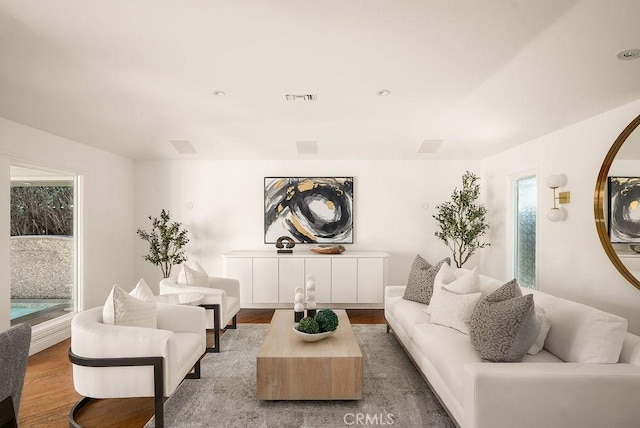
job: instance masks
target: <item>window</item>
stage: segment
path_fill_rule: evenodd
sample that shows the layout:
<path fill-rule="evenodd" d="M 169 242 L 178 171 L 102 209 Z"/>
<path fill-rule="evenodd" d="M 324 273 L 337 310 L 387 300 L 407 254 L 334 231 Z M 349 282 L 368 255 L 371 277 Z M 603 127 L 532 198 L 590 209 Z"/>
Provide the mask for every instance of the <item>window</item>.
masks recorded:
<path fill-rule="evenodd" d="M 513 274 L 521 286 L 531 288 L 536 288 L 536 243 L 537 215 L 537 177 L 529 175 L 520 177 L 514 180 L 514 243 L 513 266 L 514 270 Z"/>
<path fill-rule="evenodd" d="M 34 326 L 67 314 L 76 309 L 76 252 L 75 177 L 36 168 L 11 165 L 10 277 L 11 281 L 11 299 L 10 316 L 12 325 L 23 322 Z"/>

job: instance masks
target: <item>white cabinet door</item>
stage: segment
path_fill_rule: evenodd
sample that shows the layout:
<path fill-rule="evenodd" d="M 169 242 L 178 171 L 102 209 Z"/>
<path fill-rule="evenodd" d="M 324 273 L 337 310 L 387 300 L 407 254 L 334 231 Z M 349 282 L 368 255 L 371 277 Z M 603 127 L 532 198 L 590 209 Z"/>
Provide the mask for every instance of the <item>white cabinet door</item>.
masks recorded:
<path fill-rule="evenodd" d="M 383 303 L 384 273 L 384 260 L 381 258 L 360 258 L 358 261 L 358 303 Z"/>
<path fill-rule="evenodd" d="M 253 303 L 278 303 L 278 258 L 253 258 Z"/>
<path fill-rule="evenodd" d="M 332 303 L 357 303 L 358 273 L 358 258 L 337 257 L 332 259 Z"/>
<path fill-rule="evenodd" d="M 239 281 L 240 291 L 240 301 L 241 305 L 245 303 L 251 303 L 253 300 L 253 259 L 249 258 L 226 258 L 224 262 L 224 277 L 236 279 Z"/>
<path fill-rule="evenodd" d="M 305 267 L 303 258 L 279 258 L 279 303 L 289 303 L 293 308 L 295 288 L 300 287 L 304 290 L 305 284 Z"/>
<path fill-rule="evenodd" d="M 328 303 L 332 303 L 331 290 L 331 264 L 332 258 L 328 257 L 329 258 L 305 258 L 305 278 L 310 275 L 314 276 L 316 280 L 316 302 L 319 304 Z"/>
<path fill-rule="evenodd" d="M 253 259 L 233 259 L 229 258 L 224 260 L 224 277 L 236 279 L 240 282 L 240 304 L 253 302 Z"/>

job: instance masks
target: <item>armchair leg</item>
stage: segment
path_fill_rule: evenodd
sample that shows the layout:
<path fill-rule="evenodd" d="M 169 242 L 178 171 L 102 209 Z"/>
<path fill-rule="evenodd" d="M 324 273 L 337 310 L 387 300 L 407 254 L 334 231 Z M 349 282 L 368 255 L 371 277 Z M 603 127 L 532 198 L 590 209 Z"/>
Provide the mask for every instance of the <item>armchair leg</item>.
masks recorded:
<path fill-rule="evenodd" d="M 205 351 L 207 353 L 220 353 L 220 304 L 202 304 L 198 305 L 206 309 L 213 310 L 214 332 L 214 347 L 207 347 Z"/>
<path fill-rule="evenodd" d="M 226 325 L 225 329 L 236 329 L 237 327 L 237 314 L 232 318 L 231 325 Z"/>
<path fill-rule="evenodd" d="M 15 412 L 13 405 L 13 399 L 11 395 L 10 395 L 4 399 L 0 402 L 0 426 L 4 428 L 17 428 L 17 422 Z"/>
<path fill-rule="evenodd" d="M 188 373 L 185 377 L 185 379 L 200 379 L 201 377 L 201 371 L 200 360 L 198 360 L 198 362 L 194 365 L 192 373 Z"/>

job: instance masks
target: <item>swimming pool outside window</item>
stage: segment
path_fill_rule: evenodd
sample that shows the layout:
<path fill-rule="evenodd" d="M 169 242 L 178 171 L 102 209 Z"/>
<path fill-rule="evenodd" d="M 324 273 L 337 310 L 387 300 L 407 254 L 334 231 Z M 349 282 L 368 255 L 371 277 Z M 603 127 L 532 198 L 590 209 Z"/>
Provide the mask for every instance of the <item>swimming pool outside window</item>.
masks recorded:
<path fill-rule="evenodd" d="M 24 321 L 33 326 L 66 314 L 75 309 L 76 282 L 75 219 L 75 176 L 63 174 L 32 167 L 11 165 L 11 219 L 10 230 L 11 326 Z"/>

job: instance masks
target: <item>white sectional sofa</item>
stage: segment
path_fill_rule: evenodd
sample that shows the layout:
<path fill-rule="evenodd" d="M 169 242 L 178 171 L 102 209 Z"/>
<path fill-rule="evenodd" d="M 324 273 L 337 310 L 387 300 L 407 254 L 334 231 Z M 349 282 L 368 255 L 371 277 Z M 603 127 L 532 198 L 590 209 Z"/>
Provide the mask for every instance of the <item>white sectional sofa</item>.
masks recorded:
<path fill-rule="evenodd" d="M 484 362 L 479 358 L 470 336 L 448 327 L 431 323 L 431 316 L 424 311 L 427 305 L 404 299 L 405 286 L 388 286 L 385 290 L 385 317 L 388 325 L 456 423 L 463 428 L 531 428 L 640 427 L 640 337 L 626 332 L 626 320 L 590 307 L 532 290 L 522 289 L 523 293 L 533 293 L 536 307 L 542 307 L 552 324 L 541 351 L 534 355 L 526 355 L 521 362 L 513 363 Z M 502 281 L 479 275 L 482 295 L 487 295 L 502 285 Z"/>

